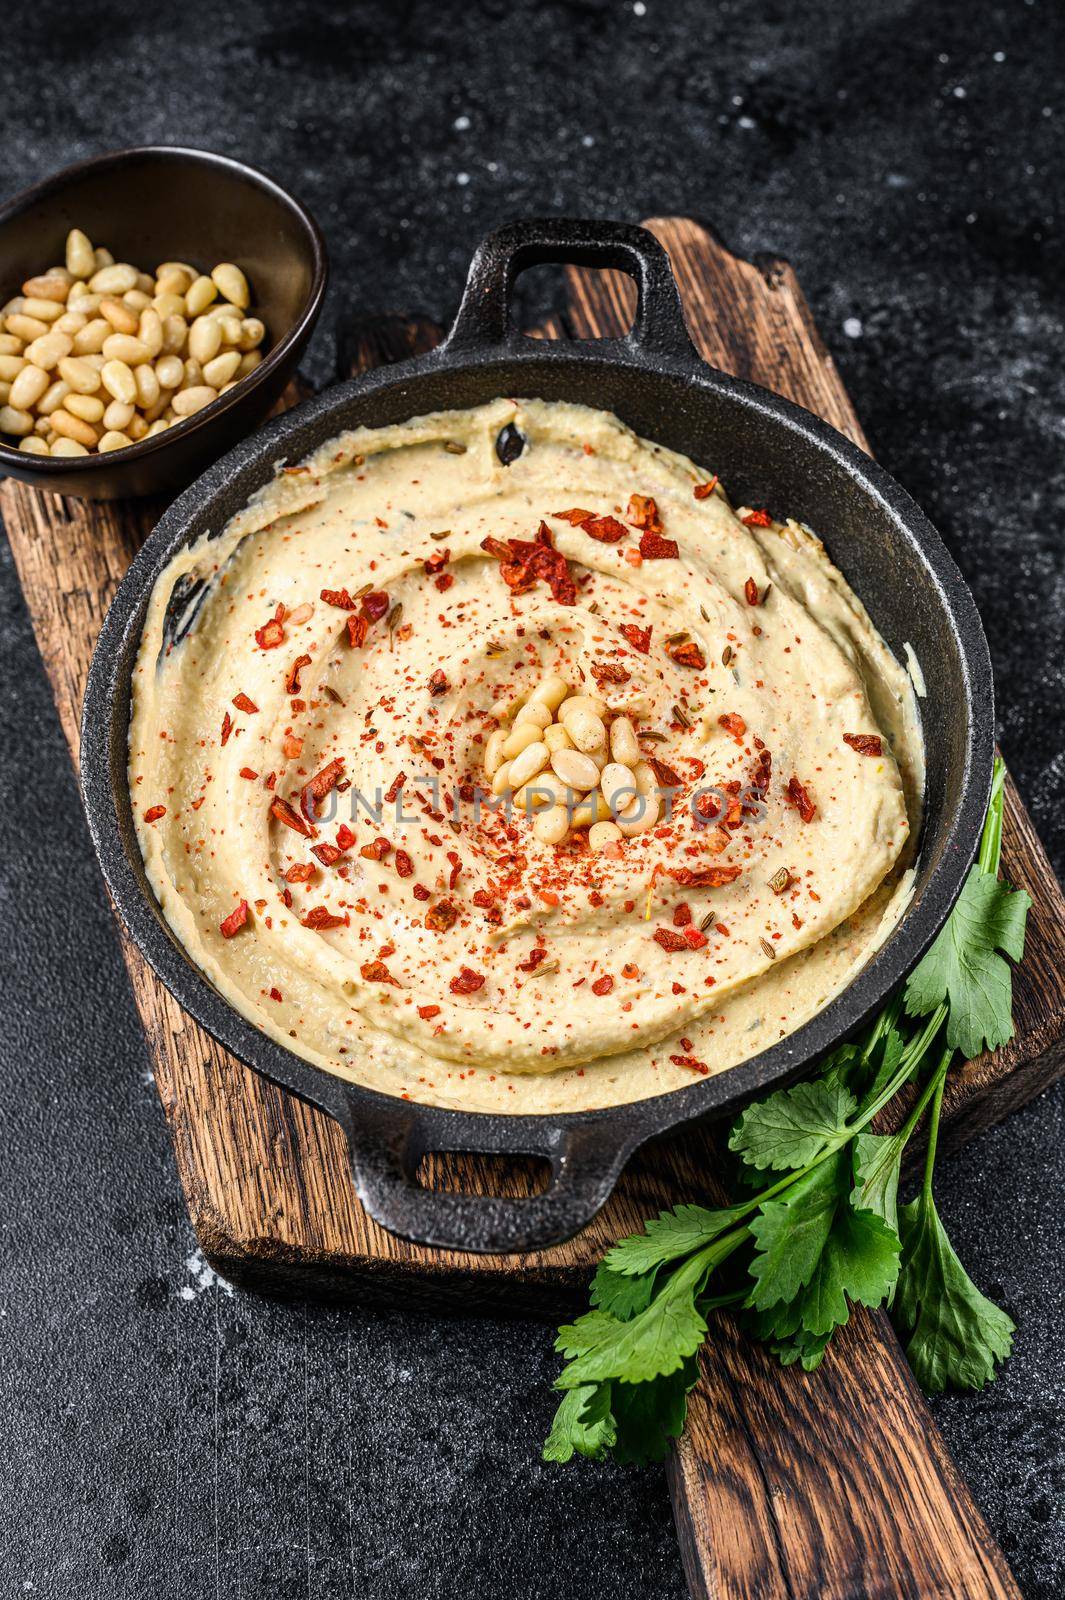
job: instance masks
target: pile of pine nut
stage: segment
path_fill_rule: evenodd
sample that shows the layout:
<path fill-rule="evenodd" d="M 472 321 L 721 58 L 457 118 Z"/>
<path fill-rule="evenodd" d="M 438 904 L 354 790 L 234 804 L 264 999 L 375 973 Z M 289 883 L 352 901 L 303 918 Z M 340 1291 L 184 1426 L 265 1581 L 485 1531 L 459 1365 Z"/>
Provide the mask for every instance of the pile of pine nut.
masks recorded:
<path fill-rule="evenodd" d="M 493 705 L 493 714 L 503 725 L 490 734 L 485 744 L 484 766 L 494 795 L 509 797 L 516 808 L 533 818 L 532 832 L 540 842 L 550 845 L 562 844 L 572 831 L 587 828 L 589 847 L 596 852 L 653 828 L 661 813 L 656 773 L 641 755 L 633 723 L 625 715 L 614 715 L 599 696 L 574 691 L 564 678 L 554 675 L 544 678 L 526 697 Z"/>
<path fill-rule="evenodd" d="M 253 370 L 261 362 L 264 322 L 249 313 L 250 293 L 245 274 L 233 263 L 221 263 L 207 276 L 185 261 L 163 262 L 153 275 L 114 258 L 108 250 L 94 246 L 83 231 L 72 228 L 66 240 L 65 262 L 25 281 L 20 294 L 0 307 L 0 433 L 25 453 L 66 457 L 116 451 L 159 433 L 210 404 Z"/>

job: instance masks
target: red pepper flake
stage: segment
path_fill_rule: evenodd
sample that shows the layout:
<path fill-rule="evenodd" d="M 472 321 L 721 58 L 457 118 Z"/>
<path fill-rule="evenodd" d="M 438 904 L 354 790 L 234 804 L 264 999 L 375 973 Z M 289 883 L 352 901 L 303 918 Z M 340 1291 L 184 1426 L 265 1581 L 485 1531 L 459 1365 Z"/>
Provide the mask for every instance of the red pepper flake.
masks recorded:
<path fill-rule="evenodd" d="M 346 587 L 337 590 L 323 589 L 320 594 L 321 600 L 327 604 L 346 611 L 354 611 L 357 607 L 357 601 L 351 596 Z"/>
<path fill-rule="evenodd" d="M 649 654 L 652 634 L 652 625 L 644 628 L 632 623 L 625 623 L 621 625 L 620 631 L 637 652 L 645 655 Z"/>
<path fill-rule="evenodd" d="M 247 900 L 241 900 L 237 907 L 220 924 L 220 931 L 223 937 L 227 939 L 234 937 L 239 930 L 246 924 L 249 914 L 249 909 Z"/>
<path fill-rule="evenodd" d="M 303 738 L 287 732 L 282 739 L 282 747 L 283 753 L 287 759 L 294 760 L 301 755 L 303 747 Z"/>
<path fill-rule="evenodd" d="M 276 1002 L 281 1003 L 283 1000 L 283 995 L 279 988 L 275 986 L 269 990 L 269 998 Z"/>
<path fill-rule="evenodd" d="M 707 943 L 706 935 L 698 928 L 694 926 L 689 926 L 683 929 L 683 936 L 689 948 L 694 949 L 702 949 Z"/>
<path fill-rule="evenodd" d="M 167 814 L 167 808 L 162 805 L 155 805 L 148 808 L 144 813 L 144 822 L 150 824 L 160 819 Z"/>
<path fill-rule="evenodd" d="M 313 863 L 309 862 L 294 863 L 284 874 L 285 880 L 289 883 L 302 883 L 312 881 L 317 873 L 317 869 Z"/>
<path fill-rule="evenodd" d="M 748 604 L 753 607 L 758 606 L 761 602 L 761 596 L 757 583 L 753 577 L 749 577 L 746 581 L 744 587 L 745 597 Z"/>
<path fill-rule="evenodd" d="M 622 976 L 628 980 L 637 980 L 640 976 L 640 970 L 637 964 L 631 963 L 625 963 L 622 969 Z"/>
<path fill-rule="evenodd" d="M 340 917 L 330 913 L 325 906 L 318 906 L 311 909 L 302 920 L 304 926 L 313 929 L 331 929 L 348 923 L 348 916 Z"/>
<path fill-rule="evenodd" d="M 550 514 L 558 520 L 565 521 L 575 526 L 580 526 L 590 520 L 594 519 L 594 512 L 579 508 L 572 508 L 564 511 L 557 511 Z"/>
<path fill-rule="evenodd" d="M 614 979 L 611 975 L 607 974 L 596 980 L 591 986 L 592 992 L 599 996 L 604 996 L 610 993 L 614 987 Z"/>
<path fill-rule="evenodd" d="M 397 848 L 395 855 L 395 869 L 398 876 L 405 879 L 413 875 L 414 868 L 411 856 L 405 850 Z"/>
<path fill-rule="evenodd" d="M 642 559 L 675 559 L 679 557 L 679 546 L 676 541 L 662 537 L 660 533 L 650 530 L 641 534 L 639 545 L 639 553 Z"/>
<path fill-rule="evenodd" d="M 739 866 L 706 866 L 696 868 L 682 867 L 665 869 L 668 875 L 684 887 L 721 887 L 735 881 L 741 874 L 743 869 Z"/>
<path fill-rule="evenodd" d="M 606 683 L 621 685 L 629 681 L 632 676 L 624 667 L 617 663 L 610 663 L 594 662 L 591 666 L 591 673 L 597 684 L 601 687 Z"/>
<path fill-rule="evenodd" d="M 785 796 L 787 803 L 793 806 L 799 813 L 801 819 L 805 824 L 812 820 L 816 811 L 816 806 L 807 790 L 797 777 L 793 776 L 788 783 Z"/>
<path fill-rule="evenodd" d="M 741 519 L 744 524 L 750 527 L 772 527 L 772 518 L 766 509 L 754 509 Z"/>
<path fill-rule="evenodd" d="M 335 845 L 328 842 L 323 842 L 312 847 L 312 852 L 324 866 L 332 866 L 343 857 L 343 851 Z"/>
<path fill-rule="evenodd" d="M 282 625 L 285 609 L 283 605 L 278 605 L 274 616 L 261 628 L 255 631 L 255 638 L 258 645 L 264 650 L 278 647 L 285 641 L 285 632 Z"/>
<path fill-rule="evenodd" d="M 245 692 L 238 692 L 233 698 L 232 703 L 236 708 L 247 714 L 254 714 L 258 712 L 259 708 Z"/>
<path fill-rule="evenodd" d="M 546 946 L 538 946 L 529 951 L 526 957 L 517 963 L 519 970 L 526 972 L 533 972 L 547 958 L 548 952 Z"/>
<path fill-rule="evenodd" d="M 434 578 L 434 583 L 437 590 L 443 593 L 450 589 L 455 580 L 453 574 L 447 573 L 443 573 Z"/>
<path fill-rule="evenodd" d="M 714 475 L 709 481 L 702 483 L 698 483 L 693 486 L 693 494 L 695 499 L 700 501 L 709 497 L 713 492 L 716 487 L 719 480 L 718 475 Z"/>
<path fill-rule="evenodd" d="M 606 515 L 601 517 L 590 516 L 580 524 L 583 531 L 596 541 L 614 545 L 627 536 L 628 531 L 623 523 L 611 516 Z"/>
<path fill-rule="evenodd" d="M 221 734 L 220 743 L 224 747 L 228 741 L 233 729 L 233 721 L 227 711 L 224 715 L 221 727 Z"/>
<path fill-rule="evenodd" d="M 450 864 L 451 870 L 449 874 L 449 888 L 454 889 L 459 879 L 462 869 L 461 859 L 457 852 L 449 850 L 447 853 L 447 859 Z"/>
<path fill-rule="evenodd" d="M 441 1014 L 442 1009 L 439 1005 L 431 1004 L 416 1007 L 419 1016 L 422 1020 L 429 1021 Z"/>
<path fill-rule="evenodd" d="M 664 927 L 656 929 L 653 938 L 665 951 L 673 953 L 685 950 L 702 948 L 707 943 L 705 935 L 692 925 L 680 931 Z"/>
<path fill-rule="evenodd" d="M 418 882 L 413 885 L 412 892 L 414 898 L 420 902 L 427 902 L 431 897 L 431 891 L 426 887 Z"/>
<path fill-rule="evenodd" d="M 450 550 L 446 547 L 430 554 L 423 562 L 423 567 L 426 575 L 431 576 L 441 572 L 450 560 Z"/>
<path fill-rule="evenodd" d="M 718 724 L 735 739 L 737 743 L 741 743 L 746 733 L 746 723 L 742 716 L 734 713 L 724 713 L 718 717 Z"/>
<path fill-rule="evenodd" d="M 868 734 L 843 734 L 843 741 L 858 753 L 865 756 L 880 757 L 883 753 L 882 740 L 880 736 Z"/>
<path fill-rule="evenodd" d="M 301 790 L 300 805 L 302 813 L 312 823 L 317 817 L 317 806 L 337 784 L 343 772 L 344 764 L 343 758 L 335 758 L 306 783 Z"/>
<path fill-rule="evenodd" d="M 660 534 L 663 529 L 656 501 L 651 497 L 633 493 L 629 500 L 626 515 L 631 525 L 642 530 Z"/>
<path fill-rule="evenodd" d="M 668 764 L 656 757 L 651 756 L 646 758 L 648 764 L 652 769 L 660 786 L 664 788 L 678 788 L 682 786 L 683 780 Z"/>
<path fill-rule="evenodd" d="M 684 641 L 665 646 L 667 655 L 678 665 L 696 670 L 703 670 L 706 666 L 706 659 L 700 647 L 693 641 Z"/>
<path fill-rule="evenodd" d="M 384 962 L 379 959 L 361 964 L 360 969 L 361 975 L 365 981 L 373 983 L 386 984 L 399 987 L 397 980 L 392 976 Z"/>
<path fill-rule="evenodd" d="M 674 908 L 673 915 L 673 925 L 677 928 L 684 928 L 688 926 L 692 923 L 692 914 L 690 906 L 685 902 L 681 902 Z"/>
<path fill-rule="evenodd" d="M 338 846 L 343 850 L 348 850 L 354 845 L 356 836 L 352 830 L 345 824 L 341 824 L 337 832 L 336 841 Z"/>
<path fill-rule="evenodd" d="M 298 695 L 300 691 L 300 673 L 304 667 L 311 664 L 311 655 L 303 654 L 296 658 L 288 672 L 285 682 L 286 692 L 290 695 Z"/>
<path fill-rule="evenodd" d="M 406 776 L 405 772 L 401 771 L 393 781 L 384 797 L 386 803 L 391 804 L 395 802 L 399 795 L 405 782 Z"/>
<path fill-rule="evenodd" d="M 556 602 L 565 605 L 575 605 L 577 597 L 576 585 L 563 554 L 555 549 L 551 529 L 542 520 L 534 539 L 530 541 L 511 539 L 504 541 L 493 536 L 485 537 L 480 546 L 500 562 L 500 576 L 515 595 L 527 592 L 540 580 L 547 584 Z"/>
<path fill-rule="evenodd" d="M 480 989 L 486 981 L 484 975 L 465 965 L 460 968 L 460 972 L 449 980 L 449 988 L 452 993 L 464 995 L 473 993 Z"/>
<path fill-rule="evenodd" d="M 669 1059 L 674 1064 L 704 1076 L 709 1074 L 709 1068 L 705 1063 L 690 1055 L 671 1054 Z"/>
<path fill-rule="evenodd" d="M 349 615 L 346 622 L 349 638 L 349 642 L 352 648 L 361 648 L 367 639 L 369 630 L 369 621 L 364 615 Z"/>
<path fill-rule="evenodd" d="M 380 620 L 388 611 L 390 607 L 390 599 L 388 593 L 383 591 L 371 591 L 362 597 L 361 606 L 362 613 L 371 623 Z"/>
<path fill-rule="evenodd" d="M 245 765 L 239 771 L 239 776 L 248 780 L 254 780 L 258 778 L 258 772 Z"/>
<path fill-rule="evenodd" d="M 280 797 L 276 797 L 270 804 L 270 812 L 275 818 L 296 832 L 307 838 L 316 838 L 316 832 L 310 822 L 299 815 L 287 801 Z"/>
<path fill-rule="evenodd" d="M 424 925 L 428 930 L 436 932 L 447 932 L 459 918 L 459 912 L 453 903 L 445 899 L 440 901 L 426 912 L 424 919 Z"/>
<path fill-rule="evenodd" d="M 392 850 L 391 842 L 381 836 L 360 848 L 360 856 L 366 859 L 380 861 Z"/>
<path fill-rule="evenodd" d="M 438 668 L 433 671 L 428 681 L 429 692 L 432 697 L 437 697 L 448 692 L 450 685 L 448 678 L 442 669 Z"/>

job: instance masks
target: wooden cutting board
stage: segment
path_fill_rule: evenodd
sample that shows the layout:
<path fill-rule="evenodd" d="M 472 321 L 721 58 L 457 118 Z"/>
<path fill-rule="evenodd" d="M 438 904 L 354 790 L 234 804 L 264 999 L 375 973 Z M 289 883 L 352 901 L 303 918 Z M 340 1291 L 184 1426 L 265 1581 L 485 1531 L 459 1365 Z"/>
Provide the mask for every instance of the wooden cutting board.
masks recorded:
<path fill-rule="evenodd" d="M 942 1443 L 885 1318 L 856 1314 L 817 1375 L 782 1370 L 723 1317 L 707 1342 L 703 1381 L 693 1398 L 691 1426 L 669 1467 L 682 1547 L 693 1594 L 738 1600 L 850 1600 L 1017 1595 L 1007 1568 Z M 332 1120 L 247 1071 L 183 1014 L 119 931 L 196 1233 L 211 1265 L 236 1284 L 269 1292 L 552 1315 L 577 1300 L 606 1245 L 661 1208 L 685 1200 L 716 1200 L 716 1136 L 699 1128 L 646 1148 L 633 1158 L 607 1207 L 579 1238 L 535 1256 L 482 1257 L 423 1249 L 387 1235 L 361 1210 L 351 1184 L 342 1136 Z M 788 264 L 738 260 L 693 221 L 666 217 L 648 223 L 671 254 L 695 342 L 711 363 L 780 391 L 865 445 L 859 425 Z M 80 706 L 93 642 L 115 586 L 161 507 L 91 504 L 44 496 L 8 479 L 0 486 L 0 507 L 67 741 L 76 760 Z M 1030 1099 L 1065 1070 L 1065 900 L 1013 784 L 1008 785 L 1003 872 L 1033 897 L 1026 961 L 1015 982 L 1016 1039 L 951 1076 L 943 1143 L 956 1145 Z M 632 289 L 625 278 L 569 270 L 567 315 L 540 331 L 546 337 L 609 335 L 628 325 Z M 348 331 L 344 360 L 360 369 L 429 349 L 440 332 L 421 318 L 370 318 Z M 518 1163 L 452 1156 L 428 1158 L 422 1178 L 432 1186 L 525 1193 L 535 1174 Z"/>

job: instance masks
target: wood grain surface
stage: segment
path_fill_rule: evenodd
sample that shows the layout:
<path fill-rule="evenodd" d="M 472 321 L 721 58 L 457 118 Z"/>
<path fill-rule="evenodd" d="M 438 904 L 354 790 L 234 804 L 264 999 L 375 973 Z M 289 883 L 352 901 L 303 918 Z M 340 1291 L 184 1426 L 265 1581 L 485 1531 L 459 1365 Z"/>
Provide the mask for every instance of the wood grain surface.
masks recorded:
<path fill-rule="evenodd" d="M 693 1594 L 733 1600 L 880 1600 L 881 1596 L 975 1600 L 1018 1593 L 947 1453 L 883 1316 L 855 1315 L 818 1374 L 783 1372 L 723 1318 L 706 1346 L 703 1382 L 693 1398 L 692 1425 L 670 1468 L 681 1541 Z M 119 932 L 194 1226 L 208 1260 L 232 1282 L 266 1291 L 552 1315 L 577 1299 L 606 1244 L 663 1206 L 715 1197 L 719 1159 L 711 1131 L 699 1128 L 637 1152 L 604 1211 L 579 1238 L 534 1257 L 484 1257 L 424 1250 L 386 1234 L 364 1214 L 354 1196 L 340 1131 L 329 1119 L 240 1066 L 181 1011 Z M 678 218 L 650 223 L 670 252 L 696 344 L 714 364 L 768 385 L 811 408 L 864 445 L 858 422 L 787 264 L 740 262 L 698 225 Z M 159 507 L 91 504 L 42 496 L 8 479 L 0 487 L 0 507 L 67 741 L 77 757 L 79 712 L 92 644 L 116 584 Z M 1065 1069 L 1065 902 L 1023 805 L 1009 785 L 1003 855 L 1005 874 L 1034 897 L 1027 957 L 1015 984 L 1016 1039 L 954 1076 L 948 1096 L 944 1141 L 958 1143 L 1032 1097 Z M 629 320 L 628 280 L 572 270 L 568 316 L 544 334 L 607 335 Z M 438 332 L 421 318 L 370 319 L 350 330 L 345 356 L 354 367 L 373 365 L 430 347 Z M 519 1192 L 531 1182 L 528 1170 L 464 1157 L 431 1158 L 424 1176 L 429 1184 Z"/>

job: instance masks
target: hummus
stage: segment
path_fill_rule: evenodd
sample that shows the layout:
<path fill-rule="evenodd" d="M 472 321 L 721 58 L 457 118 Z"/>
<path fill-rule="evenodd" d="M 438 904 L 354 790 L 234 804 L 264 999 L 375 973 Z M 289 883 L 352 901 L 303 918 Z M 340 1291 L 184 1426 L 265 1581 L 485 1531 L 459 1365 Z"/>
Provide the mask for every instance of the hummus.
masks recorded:
<path fill-rule="evenodd" d="M 844 988 L 895 924 L 908 900 L 910 843 L 919 818 L 924 763 L 912 684 L 809 529 L 732 506 L 711 473 L 637 436 L 613 415 L 564 403 L 503 401 L 339 436 L 302 464 L 288 465 L 225 527 L 176 556 L 154 587 L 134 676 L 128 781 L 147 874 L 175 936 L 224 997 L 266 1034 L 323 1069 L 393 1095 L 467 1110 L 573 1111 L 637 1100 L 727 1069 L 792 1032 Z M 635 730 L 642 772 L 657 776 L 653 827 L 599 830 L 599 848 L 576 826 L 559 842 L 492 785 L 500 745 L 516 715 L 549 681 Z"/>

